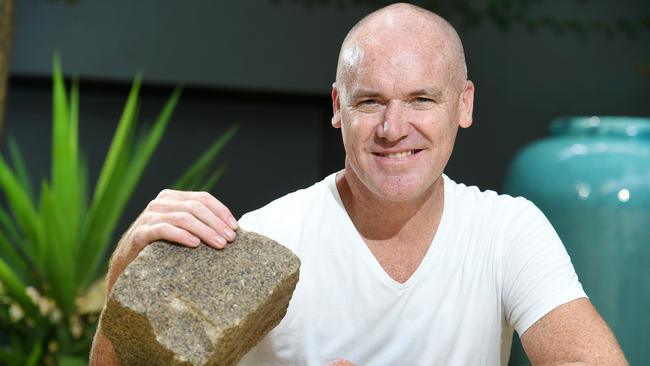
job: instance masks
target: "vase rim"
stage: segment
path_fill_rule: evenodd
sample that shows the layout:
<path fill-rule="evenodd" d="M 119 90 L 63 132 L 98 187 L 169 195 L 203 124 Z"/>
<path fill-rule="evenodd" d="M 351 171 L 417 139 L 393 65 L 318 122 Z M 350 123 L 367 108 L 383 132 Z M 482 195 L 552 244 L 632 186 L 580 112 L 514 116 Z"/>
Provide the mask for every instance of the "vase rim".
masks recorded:
<path fill-rule="evenodd" d="M 650 137 L 650 117 L 632 116 L 565 116 L 553 119 L 550 124 L 549 128 L 552 135 L 612 135 L 632 137 Z"/>

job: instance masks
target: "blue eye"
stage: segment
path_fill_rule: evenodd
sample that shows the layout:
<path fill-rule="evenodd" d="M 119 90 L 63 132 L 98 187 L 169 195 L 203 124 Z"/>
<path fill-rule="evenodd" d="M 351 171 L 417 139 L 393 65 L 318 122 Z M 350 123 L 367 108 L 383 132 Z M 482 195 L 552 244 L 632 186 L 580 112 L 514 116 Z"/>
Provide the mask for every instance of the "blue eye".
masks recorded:
<path fill-rule="evenodd" d="M 360 105 L 372 105 L 377 104 L 377 101 L 373 99 L 367 99 L 359 102 Z"/>
<path fill-rule="evenodd" d="M 424 103 L 433 102 L 433 100 L 429 98 L 423 97 L 419 97 L 414 100 L 414 101 L 418 103 Z"/>

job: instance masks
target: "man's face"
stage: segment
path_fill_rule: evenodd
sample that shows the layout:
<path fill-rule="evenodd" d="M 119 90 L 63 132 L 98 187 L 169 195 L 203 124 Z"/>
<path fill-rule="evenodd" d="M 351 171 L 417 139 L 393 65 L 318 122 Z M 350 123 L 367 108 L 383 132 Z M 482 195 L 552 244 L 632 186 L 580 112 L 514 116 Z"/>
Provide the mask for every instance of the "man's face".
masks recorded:
<path fill-rule="evenodd" d="M 363 50 L 354 47 L 348 51 L 349 63 L 332 91 L 334 114 L 332 121 L 334 127 L 341 128 L 346 155 L 346 178 L 349 184 L 361 183 L 358 188 L 364 189 L 380 199 L 397 202 L 415 199 L 430 191 L 440 177 L 451 154 L 458 127 L 470 127 L 474 88 L 470 81 L 461 86 L 456 75 L 457 69 L 445 54 L 444 47 L 428 47 L 412 39 L 405 42 L 393 42 L 397 45 L 384 44 L 366 45 Z"/>

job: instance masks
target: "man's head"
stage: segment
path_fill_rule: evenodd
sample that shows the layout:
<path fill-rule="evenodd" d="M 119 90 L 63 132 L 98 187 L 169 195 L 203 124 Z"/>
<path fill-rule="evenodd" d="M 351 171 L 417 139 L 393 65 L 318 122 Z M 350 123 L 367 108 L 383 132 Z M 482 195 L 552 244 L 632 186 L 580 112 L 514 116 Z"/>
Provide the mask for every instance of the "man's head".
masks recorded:
<path fill-rule="evenodd" d="M 458 127 L 468 127 L 472 124 L 473 84 L 468 80 L 462 45 L 453 27 L 442 18 L 424 9 L 408 4 L 393 4 L 368 15 L 353 27 L 344 40 L 338 60 L 337 74 L 332 93 L 334 115 L 331 122 L 334 127 L 341 128 L 346 152 L 346 178 L 350 184 L 356 184 L 379 198 L 390 201 L 414 200 L 434 188 L 450 156 Z"/>

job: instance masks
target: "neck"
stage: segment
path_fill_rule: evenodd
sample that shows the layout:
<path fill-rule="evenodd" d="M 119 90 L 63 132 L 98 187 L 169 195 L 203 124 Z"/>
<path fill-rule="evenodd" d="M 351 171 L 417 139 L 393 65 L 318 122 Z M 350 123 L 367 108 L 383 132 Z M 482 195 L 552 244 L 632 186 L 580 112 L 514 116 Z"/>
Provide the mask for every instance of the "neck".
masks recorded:
<path fill-rule="evenodd" d="M 405 232 L 427 232 L 436 227 L 440 220 L 444 204 L 444 183 L 442 177 L 437 180 L 423 193 L 412 200 L 395 202 L 383 199 L 367 189 L 363 183 L 353 174 L 349 174 L 347 170 L 338 174 L 336 178 L 337 188 L 347 212 L 358 231 L 364 238 L 372 240 L 388 240 L 396 237 Z"/>

